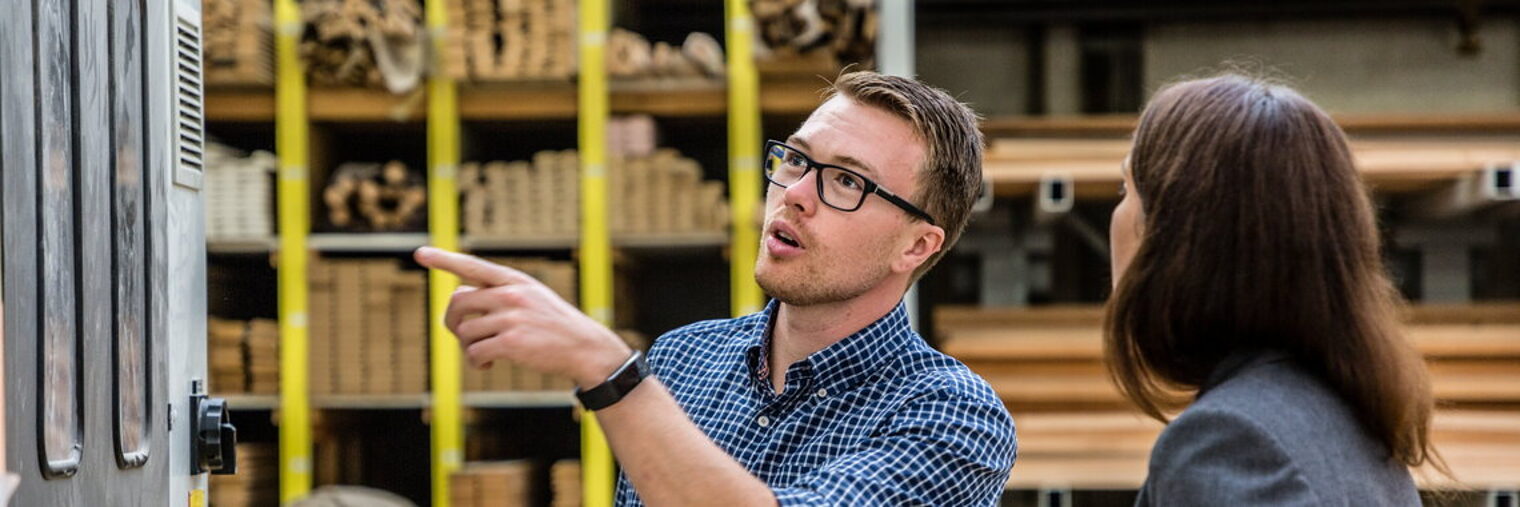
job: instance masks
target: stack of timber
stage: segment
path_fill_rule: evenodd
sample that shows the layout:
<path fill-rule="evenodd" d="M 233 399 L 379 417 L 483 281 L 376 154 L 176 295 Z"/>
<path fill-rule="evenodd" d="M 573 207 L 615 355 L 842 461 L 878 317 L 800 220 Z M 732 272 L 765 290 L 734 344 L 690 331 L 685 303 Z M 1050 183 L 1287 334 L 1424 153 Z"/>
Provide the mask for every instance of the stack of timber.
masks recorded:
<path fill-rule="evenodd" d="M 403 270 L 396 259 L 325 259 L 312 262 L 309 273 L 310 293 L 310 387 L 313 394 L 417 394 L 427 390 L 427 300 L 425 275 L 421 271 Z"/>
<path fill-rule="evenodd" d="M 532 161 L 469 163 L 460 166 L 459 187 L 463 198 L 464 232 L 473 237 L 521 238 L 545 238 L 574 237 L 579 231 L 579 200 L 578 157 L 575 151 L 554 152 L 539 152 Z M 721 232 L 728 226 L 729 214 L 724 185 L 719 181 L 703 181 L 700 164 L 672 149 L 658 149 L 646 156 L 609 157 L 609 197 L 611 229 L 614 234 L 645 235 Z"/>
<path fill-rule="evenodd" d="M 271 4 L 269 0 L 203 0 L 203 30 L 204 38 L 203 52 L 205 84 L 212 86 L 267 86 L 273 84 L 273 50 Z"/>
<path fill-rule="evenodd" d="M 445 73 L 459 79 L 468 78 L 477 82 L 494 82 L 536 80 L 565 80 L 575 76 L 577 65 L 577 13 L 576 0 L 448 0 L 450 34 L 455 34 L 445 45 L 442 67 Z"/>
<path fill-rule="evenodd" d="M 525 507 L 529 505 L 533 496 L 532 480 L 534 471 L 530 462 L 522 460 L 510 461 L 474 462 L 467 463 L 459 470 L 452 473 L 449 478 L 451 505 L 459 507 Z"/>
<path fill-rule="evenodd" d="M 279 332 L 277 322 L 267 319 L 254 319 L 250 321 L 220 319 L 213 317 L 208 320 L 208 355 L 212 389 L 219 394 L 245 393 L 271 395 L 279 393 Z"/>
<path fill-rule="evenodd" d="M 259 507 L 279 504 L 279 466 L 276 446 L 271 443 L 249 443 L 245 442 L 236 444 L 237 461 L 237 473 L 226 475 L 210 475 L 209 503 L 210 507 Z"/>
<path fill-rule="evenodd" d="M 873 65 L 878 19 L 876 0 L 750 0 L 750 7 L 758 28 L 759 44 L 756 51 L 761 59 L 799 59 L 810 60 L 816 57 L 831 58 L 838 64 L 856 64 L 868 67 Z"/>
<path fill-rule="evenodd" d="M 245 154 L 221 144 L 211 143 L 207 145 L 206 168 L 204 175 L 206 234 L 208 240 L 242 240 L 270 238 L 273 234 L 273 175 L 278 161 L 272 153 L 261 151 Z"/>
<path fill-rule="evenodd" d="M 344 231 L 363 232 L 398 231 L 419 231 L 425 226 L 426 192 L 421 176 L 411 171 L 402 162 L 392 161 L 385 164 L 352 162 L 339 165 L 322 195 L 328 212 L 328 219 L 333 228 Z"/>
<path fill-rule="evenodd" d="M 551 466 L 550 477 L 551 507 L 580 507 L 582 503 L 582 495 L 581 468 L 579 460 L 561 460 L 556 462 Z"/>
<path fill-rule="evenodd" d="M 609 34 L 606 63 L 609 76 L 618 79 L 721 79 L 725 73 L 724 52 L 717 40 L 709 34 L 698 32 L 691 32 L 680 46 L 661 41 L 652 43 L 640 34 L 617 27 Z"/>
<path fill-rule="evenodd" d="M 407 93 L 417 88 L 426 70 L 426 39 L 422 24 L 422 9 L 418 0 L 304 0 L 302 4 L 302 14 L 306 25 L 301 44 L 302 57 L 311 80 L 315 85 L 332 86 L 383 87 L 395 94 Z"/>

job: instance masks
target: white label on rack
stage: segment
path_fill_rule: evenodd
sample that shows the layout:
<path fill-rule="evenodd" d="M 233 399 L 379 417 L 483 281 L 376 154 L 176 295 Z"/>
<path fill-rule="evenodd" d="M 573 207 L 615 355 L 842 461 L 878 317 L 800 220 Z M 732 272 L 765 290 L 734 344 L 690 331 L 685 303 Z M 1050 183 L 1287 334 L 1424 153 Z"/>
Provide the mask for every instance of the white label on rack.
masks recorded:
<path fill-rule="evenodd" d="M 747 34 L 752 31 L 753 25 L 753 18 L 749 16 L 740 16 L 731 19 L 730 28 L 737 34 Z"/>
<path fill-rule="evenodd" d="M 758 164 L 754 157 L 734 157 L 731 161 L 735 170 L 742 172 L 753 172 L 758 170 Z"/>
<path fill-rule="evenodd" d="M 281 180 L 286 181 L 292 181 L 303 180 L 307 178 L 307 170 L 305 166 L 283 166 L 279 171 Z"/>
<path fill-rule="evenodd" d="M 608 36 L 606 31 L 593 31 L 583 33 L 581 39 L 582 46 L 587 46 L 600 47 L 605 45 Z"/>
<path fill-rule="evenodd" d="M 311 470 L 311 459 L 308 457 L 294 457 L 286 461 L 293 473 L 302 474 L 308 474 Z"/>
<path fill-rule="evenodd" d="M 602 178 L 606 177 L 605 164 L 588 164 L 585 166 L 586 170 L 586 177 L 591 178 Z"/>
<path fill-rule="evenodd" d="M 610 308 L 604 307 L 591 309 L 588 314 L 596 320 L 603 323 L 608 323 L 612 322 L 612 313 Z"/>
<path fill-rule="evenodd" d="M 298 329 L 304 329 L 308 326 L 307 319 L 307 312 L 292 312 L 288 315 L 288 319 L 291 326 Z"/>

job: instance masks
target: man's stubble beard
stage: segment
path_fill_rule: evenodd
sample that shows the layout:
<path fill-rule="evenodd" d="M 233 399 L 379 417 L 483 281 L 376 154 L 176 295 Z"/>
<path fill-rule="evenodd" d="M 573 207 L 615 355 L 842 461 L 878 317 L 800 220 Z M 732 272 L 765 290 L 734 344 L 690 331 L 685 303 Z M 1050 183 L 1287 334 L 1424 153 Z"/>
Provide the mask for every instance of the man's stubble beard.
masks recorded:
<path fill-rule="evenodd" d="M 814 262 L 800 266 L 786 266 L 792 272 L 786 273 L 774 273 L 783 266 L 772 264 L 772 273 L 765 275 L 757 272 L 756 281 L 765 293 L 778 301 L 794 306 L 807 306 L 845 301 L 860 296 L 883 282 L 891 273 L 887 259 L 871 259 L 868 264 L 856 263 L 849 259 L 833 258 L 835 266 L 821 266 L 816 263 L 829 253 L 809 251 L 804 256 L 817 256 L 810 259 L 797 259 L 792 262 Z M 865 269 L 864 273 L 848 273 L 849 279 L 834 280 L 827 274 L 839 265 L 848 266 L 854 269 Z M 863 250 L 867 252 L 886 252 L 889 248 L 889 241 L 882 244 Z M 769 255 L 761 246 L 762 261 Z"/>

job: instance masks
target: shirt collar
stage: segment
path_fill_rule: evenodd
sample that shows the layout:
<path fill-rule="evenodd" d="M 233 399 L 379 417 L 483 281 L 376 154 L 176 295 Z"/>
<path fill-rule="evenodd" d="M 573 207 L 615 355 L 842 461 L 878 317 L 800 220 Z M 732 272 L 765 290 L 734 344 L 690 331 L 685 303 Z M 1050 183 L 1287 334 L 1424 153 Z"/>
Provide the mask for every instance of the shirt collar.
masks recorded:
<path fill-rule="evenodd" d="M 789 369 L 788 380 L 794 375 L 813 380 L 814 387 L 839 392 L 843 392 L 863 382 L 902 355 L 913 342 L 922 340 L 909 326 L 906 306 L 900 301 L 893 310 L 864 328 L 792 365 Z M 765 389 L 770 390 L 768 355 L 775 313 L 779 310 L 779 303 L 772 299 L 749 331 L 747 357 L 750 376 Z"/>

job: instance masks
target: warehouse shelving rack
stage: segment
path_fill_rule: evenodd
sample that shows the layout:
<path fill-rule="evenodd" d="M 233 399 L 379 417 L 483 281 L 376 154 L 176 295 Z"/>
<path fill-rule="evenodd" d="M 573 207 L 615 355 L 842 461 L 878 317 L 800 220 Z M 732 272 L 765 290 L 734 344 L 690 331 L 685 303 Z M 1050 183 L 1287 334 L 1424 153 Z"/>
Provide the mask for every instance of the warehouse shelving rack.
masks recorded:
<path fill-rule="evenodd" d="M 608 2 L 581 2 L 579 77 L 574 83 L 506 85 L 460 85 L 445 77 L 431 77 L 425 89 L 403 97 L 368 89 L 308 88 L 298 50 L 303 26 L 297 0 L 273 0 L 276 75 L 274 89 L 216 88 L 207 90 L 207 116 L 212 123 L 273 124 L 278 161 L 276 194 L 279 235 L 208 243 L 211 254 L 272 254 L 278 279 L 278 318 L 281 336 L 279 395 L 229 394 L 230 405 L 239 410 L 269 410 L 278 427 L 281 502 L 307 495 L 313 484 L 313 424 L 321 420 L 320 410 L 424 410 L 431 429 L 431 484 L 433 505 L 449 505 L 448 475 L 463 463 L 463 416 L 467 409 L 573 407 L 569 393 L 541 392 L 461 393 L 459 349 L 439 318 L 457 281 L 447 274 L 429 273 L 431 391 L 414 395 L 311 395 L 308 390 L 307 267 L 312 252 L 398 255 L 423 245 L 468 251 L 578 250 L 582 309 L 605 323 L 612 323 L 612 251 L 719 250 L 729 257 L 732 314 L 756 312 L 764 302 L 751 274 L 759 240 L 752 213 L 761 192 L 758 165 L 763 115 L 802 116 L 818 104 L 822 80 L 807 79 L 767 82 L 762 96 L 760 77 L 752 58 L 753 23 L 745 0 L 724 0 L 727 80 L 685 83 L 609 82 L 600 64 L 609 23 Z M 608 114 L 639 113 L 671 118 L 728 116 L 728 177 L 732 228 L 731 232 L 654 235 L 610 235 L 605 218 L 605 132 Z M 582 224 L 579 236 L 501 239 L 460 237 L 455 175 L 460 159 L 460 122 L 577 119 L 582 159 Z M 430 232 L 369 234 L 313 233 L 312 210 L 312 124 L 391 123 L 426 124 Z M 612 505 L 613 463 L 592 417 L 583 417 L 584 505 Z M 446 2 L 425 2 L 425 19 L 436 51 L 448 39 Z"/>

